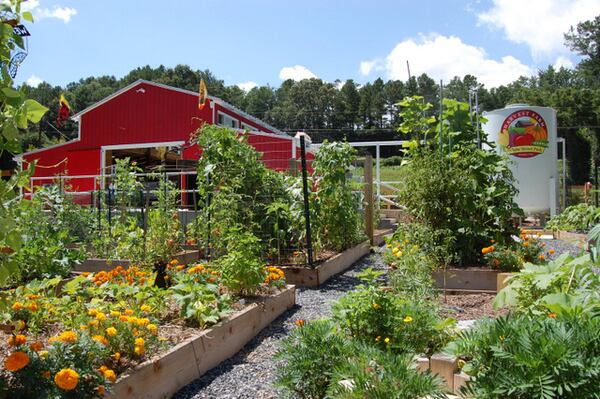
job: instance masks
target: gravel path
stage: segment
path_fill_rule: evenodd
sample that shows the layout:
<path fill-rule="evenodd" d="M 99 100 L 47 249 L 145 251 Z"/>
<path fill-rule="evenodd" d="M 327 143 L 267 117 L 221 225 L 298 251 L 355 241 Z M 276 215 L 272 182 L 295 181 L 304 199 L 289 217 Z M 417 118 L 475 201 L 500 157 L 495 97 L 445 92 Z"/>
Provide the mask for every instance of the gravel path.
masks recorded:
<path fill-rule="evenodd" d="M 277 391 L 272 385 L 274 379 L 273 372 L 277 365 L 272 358 L 279 347 L 279 341 L 285 337 L 290 329 L 295 328 L 294 322 L 299 319 L 312 320 L 331 315 L 331 302 L 336 300 L 355 288 L 360 282 L 356 277 L 357 273 L 370 266 L 383 271 L 385 266 L 379 253 L 374 253 L 362 259 L 346 272 L 330 280 L 319 289 L 297 289 L 296 306 L 282 315 L 250 342 L 237 354 L 179 391 L 173 398 L 180 399 L 220 398 L 227 399 L 257 399 L 278 398 Z"/>

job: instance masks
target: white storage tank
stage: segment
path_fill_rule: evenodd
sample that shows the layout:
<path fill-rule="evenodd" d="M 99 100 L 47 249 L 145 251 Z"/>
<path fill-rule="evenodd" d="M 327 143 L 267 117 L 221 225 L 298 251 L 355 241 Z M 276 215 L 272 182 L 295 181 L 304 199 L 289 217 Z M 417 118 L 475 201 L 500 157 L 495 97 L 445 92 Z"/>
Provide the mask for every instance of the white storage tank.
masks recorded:
<path fill-rule="evenodd" d="M 517 204 L 525 211 L 526 215 L 549 213 L 552 217 L 556 214 L 558 206 L 557 135 L 556 124 L 556 110 L 546 107 L 531 106 L 524 104 L 511 104 L 502 109 L 486 112 L 482 115 L 488 120 L 483 126 L 483 130 L 488 136 L 489 142 L 495 142 L 497 151 L 507 154 L 511 162 L 511 166 L 519 193 L 516 199 Z"/>

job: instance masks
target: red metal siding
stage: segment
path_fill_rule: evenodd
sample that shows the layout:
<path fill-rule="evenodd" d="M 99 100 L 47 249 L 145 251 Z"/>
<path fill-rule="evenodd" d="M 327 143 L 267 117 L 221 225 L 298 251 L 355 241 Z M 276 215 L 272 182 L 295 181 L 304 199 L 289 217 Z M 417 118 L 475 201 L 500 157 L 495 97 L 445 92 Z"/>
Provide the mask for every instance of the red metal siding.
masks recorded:
<path fill-rule="evenodd" d="M 190 133 L 198 128 L 202 120 L 211 121 L 211 109 L 207 105 L 202 111 L 198 110 L 198 98 L 188 94 L 143 83 L 141 83 L 81 116 L 82 124 L 81 145 L 87 147 L 99 147 L 103 145 L 128 144 L 175 141 L 188 141 Z"/>

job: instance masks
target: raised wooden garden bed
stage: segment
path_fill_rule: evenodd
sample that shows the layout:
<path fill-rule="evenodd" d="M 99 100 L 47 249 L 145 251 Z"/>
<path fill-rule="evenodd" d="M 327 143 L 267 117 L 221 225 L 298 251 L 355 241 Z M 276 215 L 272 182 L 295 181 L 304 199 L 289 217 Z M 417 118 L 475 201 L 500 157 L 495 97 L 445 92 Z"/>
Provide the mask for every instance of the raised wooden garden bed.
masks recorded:
<path fill-rule="evenodd" d="M 565 231 L 559 231 L 554 235 L 560 240 L 575 244 L 579 244 L 584 245 L 587 241 L 587 234 L 577 233 Z"/>
<path fill-rule="evenodd" d="M 448 291 L 471 292 L 482 292 L 494 293 L 498 291 L 498 277 L 499 271 L 488 269 L 467 269 L 448 268 L 447 270 L 439 269 L 433 272 L 434 281 L 436 288 Z M 445 283 L 444 281 L 445 274 Z"/>
<path fill-rule="evenodd" d="M 459 394 L 460 387 L 466 384 L 466 382 L 471 378 L 458 370 L 458 360 L 454 357 L 441 354 L 434 354 L 431 358 L 421 357 L 417 359 L 417 368 L 423 372 L 430 370 L 432 373 L 437 374 L 443 379 L 447 388 L 450 393 Z"/>
<path fill-rule="evenodd" d="M 142 398 L 147 399 L 171 397 L 179 390 L 236 353 L 248 342 L 280 315 L 295 305 L 295 287 L 290 285 L 273 296 L 266 297 L 257 303 L 253 303 L 207 330 L 203 330 L 199 334 L 180 343 L 166 352 L 137 366 L 129 372 L 125 372 L 112 387 L 112 393 L 106 397 L 117 398 Z"/>
<path fill-rule="evenodd" d="M 123 259 L 125 260 L 115 260 L 94 258 L 90 258 L 80 264 L 73 267 L 73 272 L 87 272 L 96 273 L 100 271 L 107 271 L 111 270 L 117 266 L 122 266 L 127 269 L 131 264 L 131 260 Z M 192 263 L 199 259 L 200 259 L 200 251 L 196 250 L 185 250 L 173 257 L 183 264 L 187 264 Z"/>
<path fill-rule="evenodd" d="M 333 276 L 342 272 L 350 267 L 358 260 L 369 253 L 371 249 L 370 241 L 364 241 L 356 246 L 335 255 L 313 268 L 302 266 L 285 266 L 281 267 L 285 274 L 285 279 L 287 283 L 305 287 L 317 287 L 325 282 Z"/>

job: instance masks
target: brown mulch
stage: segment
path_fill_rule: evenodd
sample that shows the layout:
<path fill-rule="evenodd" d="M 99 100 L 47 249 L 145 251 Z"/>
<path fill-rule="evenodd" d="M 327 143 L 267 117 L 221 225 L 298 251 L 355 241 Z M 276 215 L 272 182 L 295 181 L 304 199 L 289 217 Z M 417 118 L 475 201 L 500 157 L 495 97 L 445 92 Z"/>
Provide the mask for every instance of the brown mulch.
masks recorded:
<path fill-rule="evenodd" d="M 492 303 L 496 294 L 479 293 L 481 294 L 469 294 L 447 295 L 440 294 L 439 301 L 447 317 L 452 317 L 458 320 L 468 320 L 479 319 L 485 317 L 489 317 L 494 318 L 508 313 L 507 309 L 494 310 Z"/>

